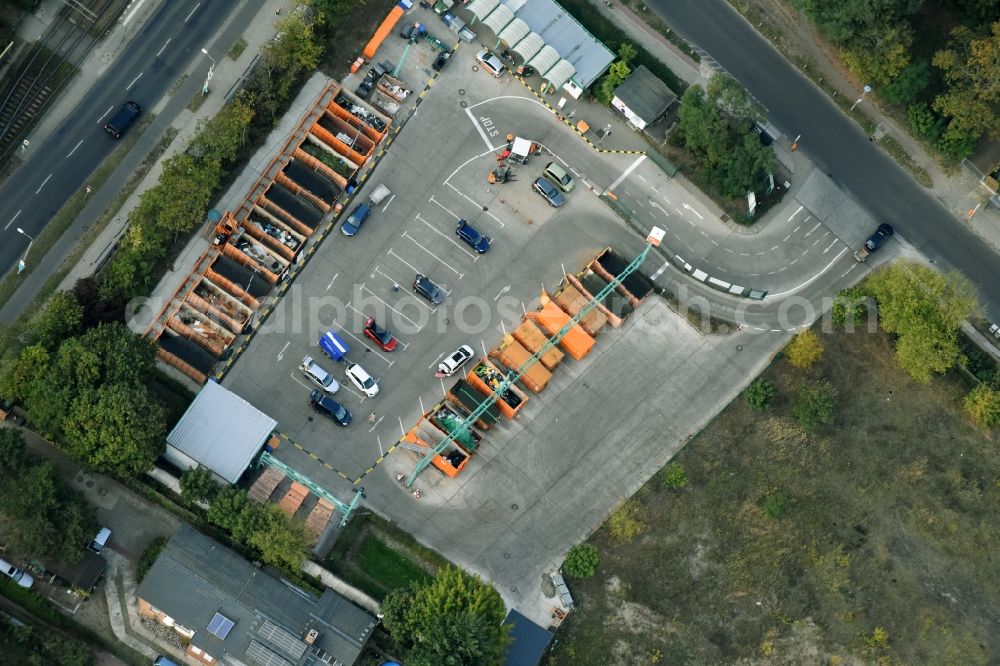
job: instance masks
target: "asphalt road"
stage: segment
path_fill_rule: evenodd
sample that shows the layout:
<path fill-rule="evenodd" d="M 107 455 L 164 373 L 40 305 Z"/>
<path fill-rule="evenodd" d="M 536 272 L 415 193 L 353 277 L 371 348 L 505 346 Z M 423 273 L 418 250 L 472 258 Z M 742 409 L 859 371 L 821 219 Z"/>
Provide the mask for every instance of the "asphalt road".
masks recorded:
<path fill-rule="evenodd" d="M 981 298 L 991 319 L 1000 321 L 1000 257 L 948 211 L 889 157 L 870 142 L 862 130 L 761 36 L 724 0 L 650 0 L 648 4 L 681 35 L 705 50 L 767 107 L 769 119 L 789 136 L 802 135 L 800 147 L 820 168 L 867 207 L 877 219 L 887 221 L 920 251 L 940 266 L 959 269 L 980 288 Z"/>
<path fill-rule="evenodd" d="M 219 29 L 230 14 L 240 4 L 221 1 L 173 0 L 161 4 L 152 17 L 81 100 L 65 121 L 62 127 L 39 144 L 29 146 L 24 164 L 0 188 L 0 267 L 6 270 L 13 266 L 26 250 L 29 241 L 15 231 L 20 226 L 28 236 L 36 237 L 68 198 L 85 184 L 91 173 L 117 144 L 103 129 L 103 124 L 125 101 L 133 100 L 150 110 L 188 66 L 194 57 L 204 58 L 201 49 Z"/>

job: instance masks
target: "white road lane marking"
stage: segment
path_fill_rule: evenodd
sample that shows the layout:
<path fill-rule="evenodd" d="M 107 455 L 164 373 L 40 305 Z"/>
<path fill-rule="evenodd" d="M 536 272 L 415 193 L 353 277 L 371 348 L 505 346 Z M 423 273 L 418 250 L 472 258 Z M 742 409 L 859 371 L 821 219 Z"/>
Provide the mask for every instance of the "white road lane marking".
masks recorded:
<path fill-rule="evenodd" d="M 805 234 L 805 237 L 807 237 L 813 233 L 821 224 L 821 222 L 818 222 L 810 231 Z"/>
<path fill-rule="evenodd" d="M 845 248 L 835 256 L 823 269 L 803 283 L 787 291 L 774 294 L 768 294 L 767 298 L 770 299 L 779 297 L 791 294 L 801 290 L 819 278 L 837 262 L 849 248 Z"/>
<path fill-rule="evenodd" d="M 477 120 L 470 108 L 466 108 L 465 111 L 467 115 L 487 147 L 492 153 L 495 149 L 484 129 Z"/>
<path fill-rule="evenodd" d="M 35 192 L 36 195 L 39 194 L 42 189 L 52 176 L 51 172 L 42 182 L 38 189 Z"/>
<path fill-rule="evenodd" d="M 653 207 L 658 209 L 662 212 L 667 216 L 669 217 L 670 213 L 668 212 L 661 206 L 656 202 L 651 200 L 650 205 Z"/>
<path fill-rule="evenodd" d="M 184 20 L 184 23 L 187 23 L 188 21 L 197 10 L 200 6 L 201 2 L 198 2 Z"/>
<path fill-rule="evenodd" d="M 15 221 L 20 214 L 21 214 L 22 210 L 19 210 L 11 219 L 5 226 L 4 229 L 5 230 Z"/>
<path fill-rule="evenodd" d="M 142 72 L 141 71 L 130 83 L 126 88 L 127 92 L 142 76 Z"/>
<path fill-rule="evenodd" d="M 156 54 L 156 57 L 160 57 L 160 56 L 167 47 L 169 44 L 172 38 L 168 38 L 161 48 Z"/>
<path fill-rule="evenodd" d="M 683 207 L 691 212 L 695 215 L 701 220 L 704 220 L 703 216 L 699 213 L 692 207 L 688 204 L 684 202 Z"/>
<path fill-rule="evenodd" d="M 68 158 L 72 156 L 80 146 L 83 142 L 83 139 L 82 139 L 78 141 L 78 142 L 74 147 L 66 156 L 66 158 Z"/>
<path fill-rule="evenodd" d="M 329 291 L 335 281 L 339 276 L 339 271 L 338 273 L 334 275 L 330 282 L 327 286 L 325 290 L 325 291 Z"/>
<path fill-rule="evenodd" d="M 97 123 L 101 123 L 101 122 L 114 108 L 114 106 L 111 106 L 98 118 Z"/>
<path fill-rule="evenodd" d="M 290 341 L 285 343 L 285 344 L 276 356 L 276 361 L 278 362 L 283 361 L 284 353 L 290 345 Z"/>
<path fill-rule="evenodd" d="M 800 205 L 798 209 L 786 220 L 789 222 L 793 220 L 791 219 L 794 219 L 798 213 L 802 211 L 804 207 Z"/>
<path fill-rule="evenodd" d="M 823 254 L 825 254 L 831 249 L 839 242 L 838 240 L 834 240 L 825 250 L 824 248 Z"/>
<path fill-rule="evenodd" d="M 852 264 L 849 269 L 839 276 L 842 278 L 846 276 L 852 271 L 859 266 L 856 262 L 855 264 Z"/>

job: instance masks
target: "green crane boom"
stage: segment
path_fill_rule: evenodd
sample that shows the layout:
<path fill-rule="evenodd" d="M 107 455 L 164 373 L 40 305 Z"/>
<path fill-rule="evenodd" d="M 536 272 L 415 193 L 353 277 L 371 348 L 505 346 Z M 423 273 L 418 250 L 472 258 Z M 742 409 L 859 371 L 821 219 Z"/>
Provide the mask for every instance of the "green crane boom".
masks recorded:
<path fill-rule="evenodd" d="M 434 457 L 440 455 L 451 442 L 455 441 L 457 433 L 468 430 L 499 398 L 499 396 L 517 382 L 527 370 L 552 348 L 588 313 L 642 265 L 652 247 L 658 244 L 663 232 L 655 228 L 647 239 L 647 245 L 637 257 L 616 276 L 555 334 L 548 339 L 516 372 L 509 373 L 506 380 L 499 386 L 454 430 L 445 437 L 429 452 L 416 463 L 414 470 L 407 480 L 406 486 L 411 488 L 417 477 L 431 464 Z"/>
<path fill-rule="evenodd" d="M 351 515 L 361 500 L 365 496 L 363 487 L 356 488 L 354 497 L 349 504 L 342 501 L 301 473 L 282 462 L 265 451 L 260 456 L 259 463 L 273 467 L 280 470 L 295 481 L 301 483 L 318 496 L 327 499 L 343 516 L 339 526 L 345 527 Z"/>

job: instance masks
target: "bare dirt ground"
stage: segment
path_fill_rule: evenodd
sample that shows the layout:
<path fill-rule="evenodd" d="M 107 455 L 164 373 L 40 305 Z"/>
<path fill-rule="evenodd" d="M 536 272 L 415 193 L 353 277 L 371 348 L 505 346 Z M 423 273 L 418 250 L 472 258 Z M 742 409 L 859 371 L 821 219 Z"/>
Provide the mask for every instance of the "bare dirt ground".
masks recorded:
<path fill-rule="evenodd" d="M 603 526 L 591 539 L 603 561 L 594 578 L 569 581 L 578 606 L 559 631 L 547 664 L 838 664 L 885 663 L 986 664 L 1000 661 L 1000 647 L 994 638 L 1000 631 L 1000 564 L 994 554 L 1000 545 L 1000 457 L 998 433 L 975 429 L 960 408 L 965 388 L 956 374 L 919 386 L 894 365 L 891 338 L 884 333 L 823 334 L 827 353 L 809 373 L 779 360 L 762 375 L 778 387 L 774 403 L 766 413 L 750 411 L 742 398 L 730 405 L 674 459 L 685 468 L 690 484 L 682 490 L 666 490 L 656 476 L 637 494 L 646 530 L 630 542 L 619 541 Z M 839 392 L 835 421 L 816 434 L 806 434 L 789 415 L 791 401 L 802 386 L 828 380 Z"/>

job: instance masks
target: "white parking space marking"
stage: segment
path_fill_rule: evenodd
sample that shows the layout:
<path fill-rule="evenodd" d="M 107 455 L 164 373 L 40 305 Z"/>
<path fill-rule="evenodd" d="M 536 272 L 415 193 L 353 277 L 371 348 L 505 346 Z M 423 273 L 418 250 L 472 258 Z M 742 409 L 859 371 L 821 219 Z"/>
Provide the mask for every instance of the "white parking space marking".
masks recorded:
<path fill-rule="evenodd" d="M 346 307 L 360 315 L 367 320 L 369 317 L 368 315 L 354 307 L 349 301 L 346 305 Z M 405 349 L 408 347 L 408 343 L 403 342 L 399 337 L 394 334 L 393 333 L 393 337 L 397 340 L 397 343 Z M 389 363 L 390 367 L 394 361 Z M 367 342 L 362 343 L 367 346 Z M 371 350 L 374 352 L 375 350 Z"/>
<path fill-rule="evenodd" d="M 483 355 L 485 358 L 488 354 L 487 349 L 485 343 L 483 339 L 480 340 L 483 351 Z"/>
<path fill-rule="evenodd" d="M 397 417 L 399 422 L 399 426 L 401 431 L 401 436 L 405 436 L 406 434 L 405 428 L 404 428 L 402 420 L 400 417 Z"/>
<path fill-rule="evenodd" d="M 462 218 L 456 214 L 452 211 L 436 200 L 432 194 L 429 201 L 434 203 L 444 210 L 453 217 L 457 220 Z"/>
<path fill-rule="evenodd" d="M 443 395 L 447 395 L 447 390 L 445 387 L 444 383 L 443 378 L 439 378 Z"/>
<path fill-rule="evenodd" d="M 390 368 L 394 363 L 396 361 L 386 358 L 383 354 L 369 346 L 366 340 L 359 337 L 348 330 L 334 323 L 333 327 L 337 328 L 351 337 L 355 340 L 371 353 L 373 353 L 386 363 Z M 351 307 L 352 310 L 359 312 L 348 303 L 346 307 Z"/>
<path fill-rule="evenodd" d="M 397 194 L 393 193 L 385 205 L 381 210 L 382 213 L 385 213 L 389 206 L 393 201 L 395 199 L 396 195 Z"/>
<path fill-rule="evenodd" d="M 416 219 L 420 221 L 432 231 L 441 236 L 457 247 L 461 251 L 471 258 L 474 262 L 478 261 L 479 255 L 469 251 L 449 235 L 438 230 L 432 225 L 417 214 Z"/>
<path fill-rule="evenodd" d="M 330 282 L 327 286 L 325 290 L 325 291 L 329 291 L 335 281 L 339 276 L 339 271 L 338 273 L 334 275 Z"/>
<path fill-rule="evenodd" d="M 486 210 L 483 206 L 450 183 L 445 183 L 452 189 L 478 208 L 482 210 L 502 227 L 506 227 L 504 223 L 492 213 Z"/>
<path fill-rule="evenodd" d="M 391 310 L 414 326 L 418 326 L 417 331 L 421 330 L 417 323 L 392 306 L 387 302 L 376 294 L 362 283 L 361 288 L 378 300 Z M 395 280 L 381 271 L 378 267 L 374 271 L 395 283 Z M 417 301 L 432 311 L 435 312 L 437 308 L 432 308 L 418 298 Z M 401 286 L 401 288 L 405 290 L 416 298 L 412 291 Z"/>
<path fill-rule="evenodd" d="M 350 380 L 346 378 L 346 374 L 342 381 L 339 382 L 343 390 L 347 391 L 353 395 L 359 398 L 362 403 L 367 397 L 361 394 L 356 391 L 348 386 Z"/>
<path fill-rule="evenodd" d="M 384 453 L 381 441 L 380 436 L 377 435 L 377 439 L 380 453 L 380 457 L 384 457 Z"/>
<path fill-rule="evenodd" d="M 404 315 L 362 284 L 362 288 L 369 293 L 382 302 L 388 307 L 415 326 L 417 326 L 417 332 L 423 328 L 407 316 Z M 432 313 L 436 312 L 437 308 L 431 306 L 415 294 L 412 290 L 405 287 L 400 284 L 400 288 L 405 291 L 416 299 L 417 303 L 428 309 Z M 376 268 L 375 272 L 386 278 L 395 284 L 399 283 L 387 274 Z"/>
<path fill-rule="evenodd" d="M 450 269 L 457 275 L 459 279 L 463 279 L 465 274 L 461 272 L 439 257 L 433 252 L 427 248 L 414 237 L 404 230 L 401 237 L 411 241 L 425 252 L 432 257 L 442 265 Z M 390 253 L 406 263 L 403 259 L 390 250 Z M 442 289 L 444 292 L 450 295 L 449 291 Z"/>
<path fill-rule="evenodd" d="M 377 428 L 384 418 L 384 416 L 379 416 L 381 417 L 378 417 L 374 424 L 369 428 L 368 432 L 371 433 Z M 381 443 L 379 438 L 379 442 L 380 450 L 381 452 Z"/>
<path fill-rule="evenodd" d="M 418 395 L 418 399 L 420 407 L 420 413 L 425 415 L 426 411 L 422 399 L 422 397 Z"/>
<path fill-rule="evenodd" d="M 439 364 L 442 358 L 445 356 L 446 352 L 442 352 L 432 364 L 428 366 L 428 370 L 430 370 L 436 368 Z"/>
<path fill-rule="evenodd" d="M 83 139 L 82 139 L 78 141 L 78 142 L 74 147 L 66 156 L 66 158 L 68 158 L 72 156 L 80 146 L 83 142 Z"/>
<path fill-rule="evenodd" d="M 311 392 L 312 387 L 301 380 L 294 373 L 290 373 L 290 377 L 296 382 Z"/>

